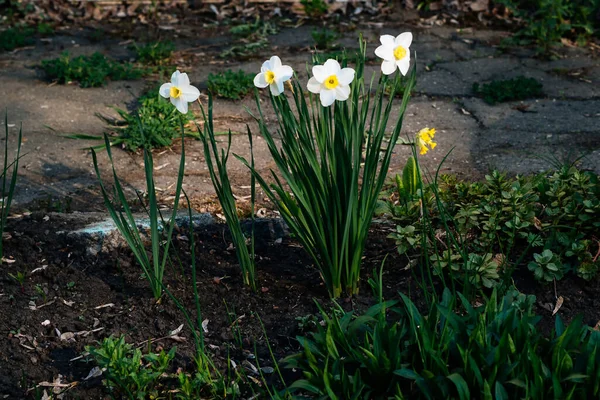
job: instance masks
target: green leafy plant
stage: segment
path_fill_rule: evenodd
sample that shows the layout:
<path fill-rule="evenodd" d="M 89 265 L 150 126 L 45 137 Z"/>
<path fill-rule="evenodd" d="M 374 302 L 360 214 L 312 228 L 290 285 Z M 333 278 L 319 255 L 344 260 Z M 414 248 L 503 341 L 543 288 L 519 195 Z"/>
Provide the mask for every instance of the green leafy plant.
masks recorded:
<path fill-rule="evenodd" d="M 234 72 L 231 70 L 227 70 L 227 71 L 215 74 L 209 74 L 207 83 L 209 91 L 215 96 L 234 100 L 238 100 L 247 95 L 253 86 L 254 75 L 245 72 L 241 70 Z"/>
<path fill-rule="evenodd" d="M 518 30 L 508 42 L 521 45 L 532 43 L 536 45 L 539 53 L 547 54 L 554 45 L 560 44 L 562 38 L 570 38 L 580 42 L 584 42 L 597 32 L 600 26 L 597 16 L 600 9 L 600 3 L 596 0 L 500 0 L 499 3 L 504 4 L 521 22 Z"/>
<path fill-rule="evenodd" d="M 155 41 L 157 42 L 152 42 L 141 45 L 135 44 L 133 48 L 136 54 L 136 57 L 138 61 L 144 64 L 156 66 L 157 65 L 163 65 L 169 62 L 175 49 L 174 43 L 170 41 Z"/>
<path fill-rule="evenodd" d="M 0 32 L 0 50 L 6 51 L 10 51 L 16 48 L 23 47 L 34 43 L 32 36 L 34 32 L 32 28 L 22 27 L 17 27 L 9 28 Z"/>
<path fill-rule="evenodd" d="M 140 149 L 146 149 L 161 148 L 171 146 L 173 141 L 180 133 L 179 126 L 184 123 L 184 136 L 199 138 L 198 134 L 187 127 L 189 121 L 195 118 L 191 110 L 186 114 L 179 113 L 169 101 L 159 96 L 156 90 L 150 90 L 138 99 L 139 106 L 132 111 L 115 108 L 121 119 L 108 118 L 100 114 L 95 115 L 106 123 L 109 135 L 109 142 L 111 146 L 119 146 L 129 151 L 135 152 Z M 104 141 L 104 136 L 81 134 L 71 134 L 64 137 L 75 139 Z M 104 149 L 105 143 L 92 147 L 96 149 Z"/>
<path fill-rule="evenodd" d="M 314 42 L 317 49 L 325 50 L 330 49 L 334 46 L 334 41 L 338 39 L 338 35 L 336 32 L 326 28 L 323 28 L 318 30 L 316 29 L 311 31 L 311 36 Z"/>
<path fill-rule="evenodd" d="M 227 170 L 227 163 L 230 152 L 232 135 L 229 131 L 227 147 L 219 152 L 217 146 L 213 124 L 213 105 L 212 96 L 209 95 L 207 114 L 202 108 L 204 119 L 203 132 L 201 136 L 206 161 L 214 188 L 218 198 L 235 247 L 236 255 L 241 269 L 244 283 L 256 291 L 256 275 L 254 245 L 254 212 L 255 190 L 255 177 L 251 176 L 251 200 L 252 230 L 248 246 L 246 236 L 243 231 L 239 218 L 236 205 Z M 250 143 L 250 150 L 252 155 L 252 137 L 249 131 L 248 136 Z M 255 168 L 253 154 L 251 160 L 251 168 Z"/>
<path fill-rule="evenodd" d="M 268 37 L 278 32 L 277 26 L 272 23 L 264 21 L 257 17 L 254 23 L 242 24 L 234 26 L 230 28 L 230 33 L 239 39 L 235 42 L 242 42 L 228 48 L 221 52 L 220 57 L 225 58 L 247 59 L 256 56 L 262 50 L 268 47 L 269 42 Z"/>
<path fill-rule="evenodd" d="M 18 132 L 16 150 L 12 162 L 9 162 L 9 135 L 8 114 L 6 112 L 4 122 L 5 127 L 4 148 L 4 155 L 0 177 L 1 192 L 2 197 L 0 200 L 0 235 L 2 235 L 6 226 L 16 186 L 17 182 L 18 174 L 19 161 L 21 157 L 22 131 L 22 126 Z M 0 260 L 4 259 L 4 247 L 3 238 L 0 238 Z"/>
<path fill-rule="evenodd" d="M 551 250 L 545 249 L 541 254 L 535 253 L 533 256 L 534 260 L 528 264 L 528 269 L 533 272 L 536 279 L 549 282 L 556 280 L 560 280 L 564 274 L 562 262 L 560 260 Z"/>
<path fill-rule="evenodd" d="M 524 295 L 512 290 L 502 297 L 494 290 L 484 306 L 475 307 L 461 294 L 454 295 L 446 288 L 440 300 L 429 305 L 427 315 L 422 315 L 410 299 L 401 293 L 402 302 L 388 301 L 377 305 L 360 315 L 349 312 L 321 313 L 325 323 L 307 337 L 297 337 L 303 352 L 283 359 L 284 366 L 302 372 L 302 377 L 288 385 L 287 392 L 293 394 L 304 393 L 320 399 L 446 399 L 496 398 L 509 399 L 532 398 L 595 398 L 600 392 L 597 380 L 600 375 L 600 333 L 582 324 L 578 317 L 567 328 L 558 316 L 554 331 L 547 337 L 542 335 L 536 325 L 540 319 L 533 311 L 536 297 Z"/>
<path fill-rule="evenodd" d="M 315 262 L 331 295 L 338 298 L 344 290 L 349 296 L 357 293 L 362 255 L 371 221 L 381 189 L 385 180 L 392 152 L 400 133 L 402 117 L 408 101 L 407 94 L 403 98 L 398 119 L 394 121 L 391 136 L 386 131 L 392 107 L 393 95 L 384 100 L 384 90 L 391 82 L 384 75 L 373 100 L 368 96 L 363 77 L 364 57 L 356 66 L 356 78 L 350 86 L 351 94 L 347 102 L 337 102 L 333 108 L 322 107 L 314 96 L 306 98 L 301 83 L 293 83 L 293 101 L 297 116 L 285 96 L 270 97 L 277 119 L 281 145 L 274 140 L 274 136 L 263 115 L 260 100 L 256 98 L 259 115 L 256 119 L 282 180 L 274 173 L 275 184 L 270 185 L 252 168 L 253 173 L 270 200 L 276 204 L 284 220 Z M 361 52 L 365 55 L 366 45 L 361 39 Z M 409 85 L 414 85 L 414 73 Z M 384 147 L 384 138 L 388 141 Z"/>
<path fill-rule="evenodd" d="M 156 300 L 161 298 L 163 291 L 163 277 L 169 254 L 178 206 L 178 201 L 175 200 L 170 220 L 162 233 L 159 227 L 159 212 L 153 175 L 154 168 L 152 156 L 149 150 L 144 150 L 144 163 L 147 189 L 146 190 L 148 201 L 148 212 L 150 223 L 151 256 L 146 253 L 144 235 L 135 218 L 130 207 L 115 169 L 109 139 L 105 135 L 105 144 L 107 153 L 112 169 L 117 208 L 113 203 L 108 191 L 103 182 L 98 165 L 96 151 L 91 148 L 94 167 L 104 201 L 110 215 L 118 229 L 132 251 L 150 285 L 153 294 Z M 180 163 L 175 189 L 175 199 L 179 199 L 182 189 L 185 161 L 185 153 L 182 128 L 182 143 Z"/>
<path fill-rule="evenodd" d="M 20 271 L 19 270 L 16 274 L 8 273 L 8 275 L 18 283 L 20 287 L 22 292 L 24 291 L 24 285 L 26 277 L 26 275 L 24 272 Z"/>
<path fill-rule="evenodd" d="M 301 0 L 300 2 L 304 8 L 305 13 L 308 17 L 318 19 L 316 18 L 320 18 L 326 14 L 328 10 L 327 3 L 323 0 Z"/>
<path fill-rule="evenodd" d="M 174 346 L 168 353 L 163 352 L 143 354 L 139 348 L 134 348 L 125 342 L 124 335 L 117 339 L 111 336 L 103 340 L 99 347 L 87 346 L 86 350 L 98 365 L 103 372 L 107 386 L 129 399 L 157 398 L 160 392 L 158 387 L 161 377 L 169 368 L 171 362 L 175 356 L 175 350 Z"/>
<path fill-rule="evenodd" d="M 520 76 L 515 78 L 506 80 L 495 80 L 481 85 L 478 83 L 473 83 L 473 92 L 483 97 L 484 101 L 492 105 L 497 103 L 518 100 L 523 100 L 543 96 L 542 84 L 533 78 L 528 78 Z"/>
<path fill-rule="evenodd" d="M 48 79 L 64 84 L 73 81 L 77 81 L 82 88 L 92 87 L 96 87 L 104 85 L 108 79 L 115 80 L 123 80 L 138 79 L 143 75 L 143 71 L 128 63 L 118 63 L 97 52 L 89 56 L 80 56 L 72 58 L 68 52 L 64 52 L 59 58 L 42 61 L 41 66 L 45 72 Z"/>
<path fill-rule="evenodd" d="M 598 259 L 594 257 L 597 251 L 595 238 L 600 226 L 600 187 L 598 176 L 592 172 L 579 170 L 572 166 L 564 166 L 558 170 L 532 176 L 509 178 L 504 174 L 494 171 L 487 175 L 485 182 L 461 182 L 449 176 L 440 176 L 438 180 L 423 186 L 423 196 L 410 197 L 403 188 L 402 177 L 396 179 L 396 191 L 394 195 L 384 194 L 388 205 L 383 209 L 391 214 L 398 227 L 391 237 L 397 241 L 399 251 L 410 256 L 419 255 L 429 257 L 438 275 L 447 274 L 465 277 L 470 274 L 468 260 L 472 254 L 498 261 L 497 266 L 500 279 L 508 282 L 514 269 L 535 261 L 533 254 L 549 248 L 562 263 L 561 273 L 554 277 L 558 279 L 567 272 L 573 272 L 586 279 L 591 279 L 596 275 Z M 494 266 L 486 262 L 481 266 L 488 265 L 481 272 L 488 271 L 495 282 Z M 406 231 L 406 226 L 414 226 L 415 230 Z"/>

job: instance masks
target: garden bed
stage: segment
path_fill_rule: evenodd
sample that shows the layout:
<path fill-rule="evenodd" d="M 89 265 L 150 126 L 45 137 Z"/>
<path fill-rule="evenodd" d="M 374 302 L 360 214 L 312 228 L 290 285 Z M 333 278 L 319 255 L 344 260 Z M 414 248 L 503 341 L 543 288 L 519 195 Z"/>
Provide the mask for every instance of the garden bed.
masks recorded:
<path fill-rule="evenodd" d="M 125 247 L 105 246 L 102 252 L 90 251 L 90 241 L 69 232 L 85 226 L 89 220 L 58 214 L 35 213 L 11 221 L 8 231 L 13 238 L 6 241 L 5 256 L 11 257 L 0 282 L 0 332 L 6 340 L 0 341 L 0 395 L 6 398 L 37 398 L 44 388 L 32 391 L 42 382 L 53 383 L 61 375 L 60 384 L 79 383 L 66 391 L 66 398 L 101 398 L 106 392 L 99 377 L 84 380 L 96 364 L 83 355 L 85 345 L 95 345 L 105 337 L 125 335 L 128 343 L 139 344 L 143 351 L 178 348 L 172 369 L 192 370 L 194 347 L 190 332 L 181 313 L 165 295 L 157 305 L 131 252 Z M 331 306 L 326 289 L 301 247 L 279 230 L 263 229 L 257 243 L 259 292 L 255 293 L 243 286 L 236 259 L 223 224 L 206 224 L 196 228 L 198 263 L 198 284 L 203 320 L 207 320 L 206 342 L 218 367 L 226 371 L 229 358 L 243 368 L 249 368 L 245 362 L 265 368 L 273 365 L 266 343 L 267 337 L 276 359 L 298 352 L 299 346 L 295 337 L 304 333 L 301 329 L 318 315 L 317 301 L 327 310 Z M 418 306 L 422 304 L 422 294 L 412 271 L 406 268 L 406 257 L 399 256 L 393 241 L 386 238 L 390 230 L 387 225 L 375 224 L 370 233 L 364 264 L 359 297 L 338 301 L 344 309 L 364 310 L 377 302 L 367 282 L 372 270 L 379 267 L 385 256 L 384 298 L 398 298 L 398 292 L 406 293 Z M 597 279 L 589 282 L 570 277 L 557 282 L 556 294 L 565 300 L 557 314 L 567 323 L 582 312 L 585 323 L 594 327 L 600 319 L 600 286 Z M 175 233 L 175 242 L 184 270 L 170 269 L 164 282 L 194 318 L 194 302 L 191 290 L 187 228 Z M 552 310 L 556 303 L 554 286 L 537 284 L 526 269 L 523 274 L 516 272 L 514 282 L 523 293 L 537 295 L 537 313 L 542 316 L 539 328 L 547 333 L 554 324 Z M 27 274 L 22 285 L 7 274 L 16 276 L 20 272 Z M 165 338 L 182 324 L 184 329 L 174 337 Z M 145 341 L 161 338 L 150 345 Z M 279 222 L 267 221 L 272 226 Z"/>

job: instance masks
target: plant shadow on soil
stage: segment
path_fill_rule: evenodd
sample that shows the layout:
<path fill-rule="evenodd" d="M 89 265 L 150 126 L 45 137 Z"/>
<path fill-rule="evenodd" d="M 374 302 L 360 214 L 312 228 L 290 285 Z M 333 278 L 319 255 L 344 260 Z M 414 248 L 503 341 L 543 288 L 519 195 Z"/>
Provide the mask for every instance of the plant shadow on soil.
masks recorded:
<path fill-rule="evenodd" d="M 69 224 L 58 214 L 33 213 L 10 222 L 8 230 L 12 238 L 6 241 L 5 254 L 15 261 L 2 266 L 0 284 L 0 333 L 4 339 L 0 341 L 0 395 L 16 398 L 30 398 L 35 391 L 26 392 L 42 381 L 53 381 L 60 373 L 64 382 L 80 382 L 66 394 L 66 398 L 101 398 L 105 392 L 100 378 L 84 379 L 95 365 L 84 357 L 71 361 L 83 353 L 85 345 L 93 345 L 110 335 L 126 335 L 127 342 L 141 345 L 142 350 L 177 347 L 177 355 L 171 368 L 192 370 L 194 349 L 189 328 L 185 325 L 180 335 L 188 339 L 182 342 L 165 339 L 148 346 L 144 341 L 165 336 L 185 322 L 181 313 L 166 296 L 157 305 L 140 270 L 128 248 L 115 248 L 92 255 L 87 245 L 73 240 L 72 236 L 59 232 Z M 288 237 L 279 242 L 271 230 L 257 239 L 258 279 L 259 290 L 256 294 L 243 286 L 234 252 L 230 247 L 225 225 L 213 224 L 196 229 L 198 284 L 203 319 L 208 319 L 206 342 L 218 367 L 226 371 L 228 356 L 238 364 L 248 361 L 261 367 L 273 366 L 266 344 L 268 339 L 277 360 L 300 350 L 295 337 L 302 334 L 296 318 L 318 313 L 315 299 L 327 310 L 332 306 L 318 273 L 301 247 Z M 361 311 L 376 303 L 367 281 L 370 274 L 387 257 L 384 269 L 384 297 L 398 298 L 397 292 L 407 293 L 418 306 L 424 306 L 423 295 L 412 271 L 406 269 L 406 260 L 397 254 L 393 241 L 387 238 L 389 227 L 377 224 L 371 231 L 365 256 L 359 297 L 338 301 L 344 309 Z M 578 313 L 584 313 L 584 322 L 594 326 L 600 319 L 600 288 L 597 280 L 587 283 L 575 277 L 558 282 L 557 293 L 566 299 L 559 313 L 567 323 Z M 191 280 L 188 229 L 181 226 L 175 234 L 174 240 L 184 271 L 177 265 L 166 272 L 165 284 L 185 306 L 194 321 L 195 317 Z M 543 316 L 539 328 L 548 333 L 554 322 L 547 304 L 555 304 L 554 287 L 538 285 L 526 275 L 513 277 L 519 289 L 538 298 L 538 313 Z M 8 275 L 24 272 L 28 275 L 23 286 Z M 76 336 L 70 341 L 61 340 L 60 333 L 73 332 Z M 284 378 L 297 378 L 284 370 Z M 45 265 L 44 270 L 30 272 Z"/>

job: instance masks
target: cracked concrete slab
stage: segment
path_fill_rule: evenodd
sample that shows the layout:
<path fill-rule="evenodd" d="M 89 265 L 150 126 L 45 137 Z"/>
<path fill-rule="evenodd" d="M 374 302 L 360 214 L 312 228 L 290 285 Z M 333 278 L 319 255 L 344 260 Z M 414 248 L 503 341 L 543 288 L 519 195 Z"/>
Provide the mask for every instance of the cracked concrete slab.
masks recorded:
<path fill-rule="evenodd" d="M 581 166 L 600 172 L 600 63 L 597 57 L 583 49 L 564 49 L 565 58 L 549 62 L 533 58 L 534 51 L 524 48 L 500 50 L 499 46 L 508 33 L 479 29 L 459 29 L 449 26 L 420 28 L 399 25 L 380 28 L 362 26 L 357 29 L 368 41 L 368 51 L 371 57 L 381 34 L 411 30 L 415 33 L 412 48 L 416 53 L 418 81 L 404 120 L 403 134 L 411 137 L 423 127 L 436 127 L 438 147 L 421 159 L 426 168 L 433 172 L 441 160 L 449 153 L 441 171 L 478 179 L 493 166 L 511 173 L 537 172 L 549 166 L 546 162 L 535 157 L 546 153 L 566 157 L 571 153 L 588 152 Z M 98 51 L 121 60 L 130 60 L 134 55 L 121 38 L 108 38 L 100 44 L 92 42 L 81 30 L 62 31 L 49 42 L 38 42 L 36 46 L 13 53 L 0 53 L 0 109 L 8 108 L 13 139 L 19 124 L 23 120 L 24 139 L 23 151 L 29 153 L 22 160 L 16 201 L 23 205 L 44 197 L 72 198 L 85 210 L 103 210 L 89 152 L 82 149 L 96 142 L 68 140 L 62 136 L 70 133 L 101 134 L 107 129 L 94 113 L 115 116 L 114 106 L 125 108 L 140 94 L 147 82 L 142 81 L 110 82 L 102 88 L 82 89 L 74 85 L 53 85 L 43 80 L 43 74 L 35 67 L 41 59 L 56 57 L 65 49 L 76 55 Z M 233 60 L 219 58 L 220 52 L 234 41 L 225 27 L 201 28 L 187 26 L 175 29 L 173 39 L 179 51 L 175 63 L 190 75 L 191 81 L 205 93 L 208 74 L 229 69 L 256 73 L 265 59 L 276 53 L 295 69 L 304 85 L 308 77 L 313 43 L 310 33 L 315 27 L 284 28 L 270 39 L 270 46 L 252 60 Z M 512 77 L 519 75 L 534 77 L 544 84 L 546 98 L 490 106 L 472 95 L 472 83 Z M 257 133 L 253 121 L 243 108 L 256 109 L 252 96 L 239 101 L 215 100 L 215 130 L 235 132 L 232 152 L 249 157 L 246 123 Z M 214 195 L 200 143 L 189 139 L 186 143 L 186 173 L 184 188 L 193 198 L 202 199 Z M 156 184 L 165 200 L 171 198 L 181 147 L 177 142 L 169 149 L 155 151 Z M 113 149 L 117 172 L 123 177 L 130 194 L 144 187 L 143 156 Z M 232 156 L 229 163 L 235 194 L 248 195 L 249 172 Z M 259 170 L 267 173 L 274 165 L 263 140 L 254 136 L 255 154 Z M 397 146 L 390 173 L 394 174 L 402 167 L 411 150 L 408 146 Z M 357 49 L 357 31 L 344 33 L 338 41 L 344 47 Z M 380 60 L 369 61 L 365 69 L 367 78 L 380 72 Z M 110 172 L 105 153 L 100 153 L 98 162 L 105 177 Z M 275 123 L 266 95 L 262 99 L 270 125 Z M 401 101 L 397 100 L 393 113 L 395 117 Z"/>

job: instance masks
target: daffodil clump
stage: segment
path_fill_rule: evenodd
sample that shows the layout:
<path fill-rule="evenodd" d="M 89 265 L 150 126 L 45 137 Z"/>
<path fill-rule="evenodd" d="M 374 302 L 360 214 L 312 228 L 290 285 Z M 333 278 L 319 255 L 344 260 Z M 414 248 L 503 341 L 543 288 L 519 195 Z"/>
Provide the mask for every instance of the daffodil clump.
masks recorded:
<path fill-rule="evenodd" d="M 390 120 L 398 80 L 409 72 L 412 34 L 404 33 L 396 37 L 384 35 L 375 54 L 383 59 L 382 72 L 376 89 L 365 83 L 364 66 L 366 43 L 361 40 L 358 61 L 352 66 L 345 57 L 340 62 L 330 58 L 321 65 L 314 65 L 307 85 L 303 86 L 289 67 L 282 65 L 277 56 L 267 61 L 255 79 L 255 87 L 270 88 L 270 102 L 279 125 L 274 129 L 267 125 L 259 96 L 255 97 L 259 114 L 255 117 L 277 168 L 271 174 L 276 184 L 270 184 L 253 168 L 253 173 L 267 195 L 278 207 L 280 213 L 294 235 L 312 257 L 332 297 L 358 294 L 361 261 L 369 228 L 380 191 L 386 178 L 393 150 L 398 140 L 410 90 L 414 84 L 414 70 L 408 81 L 408 89 L 399 105 L 400 111 L 398 119 Z M 286 97 L 283 82 L 289 82 L 291 94 Z M 401 73 L 393 75 L 397 69 Z"/>

